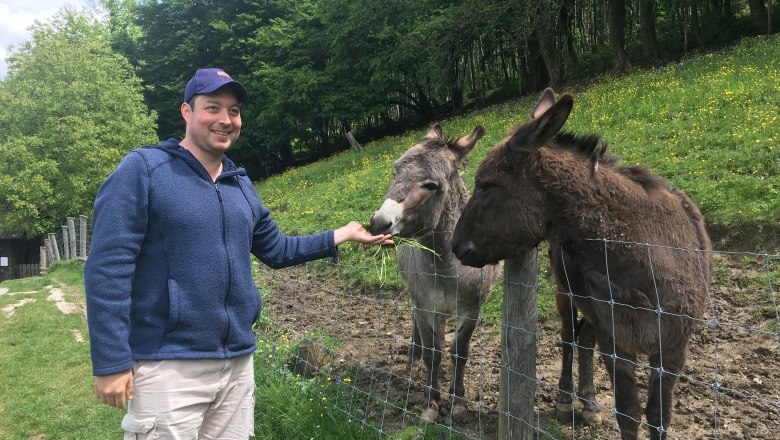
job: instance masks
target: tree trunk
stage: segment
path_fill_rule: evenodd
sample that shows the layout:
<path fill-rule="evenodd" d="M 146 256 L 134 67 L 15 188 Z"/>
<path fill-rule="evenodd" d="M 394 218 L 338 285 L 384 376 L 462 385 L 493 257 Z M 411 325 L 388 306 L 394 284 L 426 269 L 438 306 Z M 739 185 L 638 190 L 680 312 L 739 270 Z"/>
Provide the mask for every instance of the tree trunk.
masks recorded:
<path fill-rule="evenodd" d="M 608 0 L 608 27 L 609 41 L 613 54 L 615 63 L 613 68 L 617 72 L 622 72 L 631 68 L 631 63 L 625 49 L 625 0 Z"/>
<path fill-rule="evenodd" d="M 684 43 L 683 51 L 687 52 L 689 44 L 689 36 L 693 35 L 696 40 L 698 47 L 703 47 L 704 43 L 699 24 L 699 19 L 696 1 L 684 0 L 682 8 L 683 21 Z"/>
<path fill-rule="evenodd" d="M 701 30 L 699 23 L 699 17 L 697 3 L 696 1 L 693 1 L 691 5 L 691 25 L 692 31 L 699 47 L 705 47 L 704 39 L 702 35 Z"/>
<path fill-rule="evenodd" d="M 539 43 L 540 53 L 549 77 L 549 85 L 554 86 L 560 82 L 563 78 L 565 70 L 562 65 L 551 34 L 548 27 L 548 23 L 545 17 L 537 15 L 537 19 L 536 32 Z"/>
<path fill-rule="evenodd" d="M 569 14 L 569 7 L 565 4 L 561 6 L 560 15 L 560 20 L 564 35 L 565 35 L 567 52 L 569 56 L 575 64 L 575 65 L 579 63 L 579 59 L 574 39 L 574 34 L 572 28 L 572 19 Z"/>
<path fill-rule="evenodd" d="M 764 0 L 748 0 L 748 4 L 750 12 L 751 21 L 754 27 L 758 30 L 763 30 L 767 22 L 767 9 Z"/>
<path fill-rule="evenodd" d="M 640 0 L 640 7 L 641 37 L 642 38 L 643 54 L 645 61 L 652 63 L 657 61 L 659 57 L 657 42 L 656 27 L 655 0 Z"/>
<path fill-rule="evenodd" d="M 730 0 L 722 0 L 722 7 L 721 12 L 724 17 L 733 17 L 733 12 L 732 1 Z"/>

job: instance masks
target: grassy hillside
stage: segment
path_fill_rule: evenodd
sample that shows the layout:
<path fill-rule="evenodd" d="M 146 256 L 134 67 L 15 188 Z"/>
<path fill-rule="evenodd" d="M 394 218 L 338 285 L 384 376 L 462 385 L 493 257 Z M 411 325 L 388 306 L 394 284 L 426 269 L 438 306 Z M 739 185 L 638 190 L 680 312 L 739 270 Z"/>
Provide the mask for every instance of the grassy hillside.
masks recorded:
<path fill-rule="evenodd" d="M 636 72 L 622 77 L 602 77 L 587 85 L 572 85 L 559 88 L 556 93 L 571 92 L 575 97 L 574 110 L 564 129 L 580 134 L 597 132 L 627 164 L 644 164 L 688 193 L 701 207 L 718 250 L 750 250 L 780 247 L 780 46 L 780 36 L 748 38 L 737 45 L 718 52 L 691 57 L 659 69 Z M 259 193 L 283 229 L 290 233 L 305 233 L 338 226 L 352 219 L 367 223 L 372 212 L 380 206 L 391 177 L 392 162 L 424 135 L 425 129 L 367 144 L 362 152 L 346 152 L 321 162 L 293 170 L 258 184 Z M 483 124 L 488 132 L 472 153 L 464 176 L 469 186 L 473 186 L 473 172 L 491 146 L 503 138 L 509 128 L 526 121 L 538 95 L 476 111 L 456 119 L 441 121 L 446 132 L 453 136 L 464 136 L 477 124 Z M 346 260 L 345 270 L 370 282 L 377 282 L 375 252 L 348 247 L 342 250 L 342 260 Z M 397 283 L 390 270 L 389 284 Z"/>

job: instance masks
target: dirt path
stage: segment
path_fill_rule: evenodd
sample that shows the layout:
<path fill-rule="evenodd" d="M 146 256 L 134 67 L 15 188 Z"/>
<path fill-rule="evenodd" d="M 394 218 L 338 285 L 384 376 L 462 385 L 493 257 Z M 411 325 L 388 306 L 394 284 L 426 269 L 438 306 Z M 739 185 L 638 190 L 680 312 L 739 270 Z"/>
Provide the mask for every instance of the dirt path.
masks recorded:
<path fill-rule="evenodd" d="M 701 325 L 693 338 L 686 370 L 675 394 L 674 416 L 669 433 L 669 439 L 780 439 L 780 337 L 775 305 L 776 286 L 767 282 L 767 273 L 760 261 L 721 257 L 716 259 L 717 280 L 710 290 L 711 307 L 706 319 L 719 325 Z M 260 278 L 271 285 L 271 296 L 266 305 L 272 312 L 274 327 L 287 329 L 293 339 L 314 331 L 323 331 L 342 342 L 338 352 L 322 367 L 330 377 L 344 382 L 351 404 L 342 410 L 386 433 L 392 433 L 419 423 L 420 406 L 423 402 L 424 368 L 418 363 L 410 373 L 406 367 L 407 353 L 411 333 L 410 304 L 405 295 L 340 287 L 334 281 L 319 279 L 303 267 L 276 271 L 261 269 Z M 500 329 L 494 324 L 481 324 L 475 333 L 466 374 L 466 397 L 470 401 L 468 414 L 451 424 L 446 414 L 440 421 L 464 438 L 494 439 L 497 433 L 500 366 Z M 620 438 L 612 415 L 607 411 L 600 426 L 586 427 L 578 421 L 561 425 L 553 420 L 560 362 L 556 321 L 552 319 L 541 325 L 537 359 L 537 420 L 531 422 L 540 430 L 540 438 Z M 595 373 L 598 402 L 608 409 L 612 407 L 612 393 L 604 366 L 598 360 Z M 646 395 L 646 359 L 640 359 L 638 370 L 641 396 Z M 449 361 L 443 361 L 442 389 L 449 386 Z"/>

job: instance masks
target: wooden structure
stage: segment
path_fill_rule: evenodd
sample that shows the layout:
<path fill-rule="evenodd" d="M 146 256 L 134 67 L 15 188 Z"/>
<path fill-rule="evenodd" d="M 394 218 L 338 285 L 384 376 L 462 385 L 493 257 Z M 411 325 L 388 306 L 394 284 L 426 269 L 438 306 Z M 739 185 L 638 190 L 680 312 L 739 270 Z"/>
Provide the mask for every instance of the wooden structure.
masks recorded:
<path fill-rule="evenodd" d="M 40 239 L 28 239 L 23 232 L 16 231 L 0 231 L 0 281 L 38 275 L 39 267 L 39 255 Z"/>

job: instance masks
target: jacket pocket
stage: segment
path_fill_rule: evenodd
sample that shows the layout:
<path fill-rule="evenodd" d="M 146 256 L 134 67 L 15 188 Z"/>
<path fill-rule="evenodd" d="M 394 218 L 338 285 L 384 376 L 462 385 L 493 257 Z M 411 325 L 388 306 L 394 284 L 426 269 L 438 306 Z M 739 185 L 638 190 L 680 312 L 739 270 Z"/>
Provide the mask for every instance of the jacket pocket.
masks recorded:
<path fill-rule="evenodd" d="M 124 440 L 153 440 L 160 439 L 156 428 L 156 416 L 139 417 L 136 415 L 131 413 L 127 413 L 122 420 L 121 426 L 124 430 Z"/>
<path fill-rule="evenodd" d="M 173 279 L 169 279 L 168 282 L 169 310 L 169 316 L 167 326 L 167 331 L 172 332 L 178 325 L 180 318 L 180 306 L 179 289 L 177 283 Z"/>

